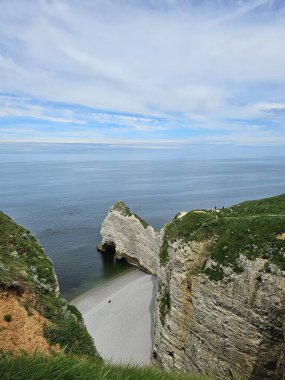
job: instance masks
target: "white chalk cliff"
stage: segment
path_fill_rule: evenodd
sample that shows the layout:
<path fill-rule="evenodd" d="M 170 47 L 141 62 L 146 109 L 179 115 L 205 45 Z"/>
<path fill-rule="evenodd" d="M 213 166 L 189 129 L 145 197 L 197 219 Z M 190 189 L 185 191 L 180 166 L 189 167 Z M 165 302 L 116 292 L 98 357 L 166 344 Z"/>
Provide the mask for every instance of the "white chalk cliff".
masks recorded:
<path fill-rule="evenodd" d="M 155 313 L 155 323 L 153 345 L 153 353 L 155 360 L 165 368 L 192 372 L 213 374 L 222 379 L 254 379 L 258 380 L 273 379 L 283 379 L 285 372 L 285 342 L 284 338 L 285 318 L 285 281 L 284 274 L 274 265 L 270 265 L 270 273 L 263 272 L 267 261 L 262 259 L 250 260 L 240 256 L 240 264 L 243 269 L 242 273 L 235 273 L 231 271 L 225 279 L 218 281 L 211 280 L 205 273 L 200 273 L 207 258 L 208 242 L 194 242 L 186 244 L 178 241 L 171 244 L 168 249 L 169 259 L 168 263 L 160 268 L 158 276 L 158 289 Z"/>
<path fill-rule="evenodd" d="M 217 213 L 200 210 L 179 214 L 158 233 L 130 212 L 126 205 L 119 203 L 112 208 L 102 226 L 102 247 L 114 246 L 118 257 L 124 257 L 149 272 L 157 275 L 158 281 L 156 303 L 154 318 L 153 353 L 153 362 L 166 368 L 215 375 L 221 379 L 285 380 L 285 199 L 285 195 L 258 201 L 247 202 Z"/>
<path fill-rule="evenodd" d="M 139 267 L 148 273 L 157 274 L 159 263 L 159 256 L 160 248 L 162 243 L 163 231 L 157 232 L 149 225 L 135 214 L 131 213 L 128 207 L 122 202 L 118 202 L 110 209 L 108 214 L 101 227 L 102 243 L 99 248 L 101 251 L 105 251 L 111 248 L 114 248 L 118 259 L 124 258 L 130 263 Z"/>

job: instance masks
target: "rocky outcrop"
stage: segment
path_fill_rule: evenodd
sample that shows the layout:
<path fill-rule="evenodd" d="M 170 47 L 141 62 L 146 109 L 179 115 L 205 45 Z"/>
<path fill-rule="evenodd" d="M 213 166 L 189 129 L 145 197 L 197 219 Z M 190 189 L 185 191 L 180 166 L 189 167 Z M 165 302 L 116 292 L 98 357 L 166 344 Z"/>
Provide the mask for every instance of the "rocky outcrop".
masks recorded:
<path fill-rule="evenodd" d="M 156 303 L 154 317 L 153 362 L 166 368 L 215 375 L 220 379 L 285 380 L 285 242 L 283 238 L 285 221 L 285 195 L 260 201 L 249 202 L 216 212 L 201 210 L 180 213 L 164 227 L 163 234 L 143 234 L 143 225 L 139 226 L 139 217 L 130 215 L 128 211 L 112 209 L 103 224 L 102 230 L 103 244 L 113 244 L 125 256 L 134 257 L 137 263 L 145 263 L 141 267 L 147 266 L 147 270 L 152 273 L 157 273 L 158 281 Z"/>
<path fill-rule="evenodd" d="M 129 209 L 123 202 L 119 202 L 112 207 L 102 225 L 101 231 L 102 239 L 102 244 L 97 248 L 101 251 L 105 252 L 109 250 L 115 250 L 116 256 L 119 259 L 125 258 L 130 263 L 139 267 L 148 273 L 155 274 L 157 273 L 159 262 L 159 252 L 162 241 L 163 232 L 157 232 L 149 225 L 138 216 L 130 212 Z"/>
<path fill-rule="evenodd" d="M 208 242 L 184 244 L 175 241 L 169 248 L 169 261 L 165 267 L 160 267 L 157 300 L 155 312 L 155 321 L 153 351 L 154 360 L 159 363 L 165 368 L 196 372 L 213 374 L 222 379 L 282 379 L 285 372 L 284 358 L 285 284 L 284 274 L 274 265 L 270 266 L 270 273 L 264 273 L 263 269 L 268 261 L 260 259 L 251 261 L 242 256 L 240 264 L 244 272 L 237 274 L 232 272 L 225 279 L 218 281 L 210 280 L 206 274 L 201 273 L 207 254 L 208 247 L 212 243 Z"/>

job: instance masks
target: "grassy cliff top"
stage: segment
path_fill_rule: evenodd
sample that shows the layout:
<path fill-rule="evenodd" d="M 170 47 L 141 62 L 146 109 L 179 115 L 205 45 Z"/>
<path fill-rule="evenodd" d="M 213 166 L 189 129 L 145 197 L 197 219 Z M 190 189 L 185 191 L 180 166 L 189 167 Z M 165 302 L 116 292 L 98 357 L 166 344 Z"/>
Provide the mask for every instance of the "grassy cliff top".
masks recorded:
<path fill-rule="evenodd" d="M 183 374 L 168 372 L 151 367 L 137 367 L 129 365 L 112 365 L 95 359 L 83 361 L 77 357 L 64 355 L 42 356 L 41 355 L 27 356 L 22 356 L 12 357 L 0 357 L 0 376 L 1 380 L 28 380 L 26 379 L 40 380 L 94 380 L 151 380 L 214 380 L 214 377 L 199 375 Z"/>
<path fill-rule="evenodd" d="M 1 339 L 0 348 L 19 349 L 33 348 L 33 338 L 37 341 L 44 341 L 48 343 L 40 346 L 61 349 L 81 355 L 97 355 L 91 338 L 87 332 L 80 313 L 76 308 L 68 304 L 59 296 L 58 285 L 52 264 L 37 240 L 28 230 L 14 222 L 11 218 L 0 212 L 0 298 L 1 310 L 9 311 L 4 315 L 0 315 L 0 329 Z M 19 314 L 26 321 L 23 329 L 19 319 Z M 6 341 L 12 332 L 14 345 Z M 27 336 L 24 343 L 20 341 L 19 333 Z M 24 345 L 31 339 L 31 345 Z"/>
<path fill-rule="evenodd" d="M 185 242 L 196 240 L 200 241 L 208 239 L 212 239 L 213 243 L 209 251 L 209 257 L 222 266 L 228 266 L 233 268 L 237 273 L 243 269 L 237 265 L 237 260 L 241 254 L 245 255 L 248 259 L 254 259 L 258 257 L 267 259 L 269 263 L 275 263 L 280 269 L 285 270 L 285 194 L 275 197 L 259 200 L 248 201 L 231 207 L 219 210 L 196 210 L 189 212 L 181 218 L 175 217 L 171 222 L 166 225 L 164 242 L 161 251 L 161 264 L 166 264 L 168 257 L 167 249 L 169 243 L 180 239 Z"/>
<path fill-rule="evenodd" d="M 119 201 L 110 209 L 111 213 L 113 210 L 118 211 L 123 215 L 126 216 L 134 216 L 138 219 L 145 229 L 149 226 L 149 224 L 141 218 L 141 217 L 134 213 L 132 213 L 128 206 L 123 201 Z"/>

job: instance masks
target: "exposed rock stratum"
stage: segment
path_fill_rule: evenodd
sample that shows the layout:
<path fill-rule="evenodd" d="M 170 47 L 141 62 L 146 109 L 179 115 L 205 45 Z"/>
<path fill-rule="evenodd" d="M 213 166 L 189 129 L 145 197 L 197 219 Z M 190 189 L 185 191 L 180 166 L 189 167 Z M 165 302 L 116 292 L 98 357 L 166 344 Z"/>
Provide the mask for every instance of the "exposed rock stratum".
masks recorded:
<path fill-rule="evenodd" d="M 102 226 L 102 248 L 114 247 L 118 258 L 124 258 L 150 273 L 157 274 L 158 281 L 154 319 L 153 352 L 153 362 L 166 368 L 215 375 L 220 379 L 285 380 L 285 240 L 280 238 L 285 232 L 285 195 L 258 201 L 246 202 L 228 209 L 212 211 L 200 210 L 179 214 L 160 231 L 156 232 L 136 215 L 132 214 L 122 201 L 112 207 Z"/>
<path fill-rule="evenodd" d="M 155 232 L 154 229 L 143 220 L 135 214 L 131 213 L 128 207 L 122 202 L 117 202 L 110 210 L 102 225 L 101 231 L 102 239 L 102 244 L 98 247 L 102 252 L 115 249 L 116 255 L 118 259 L 124 258 L 130 263 L 139 267 L 148 273 L 157 274 L 159 263 L 159 254 L 162 241 L 163 232 Z"/>

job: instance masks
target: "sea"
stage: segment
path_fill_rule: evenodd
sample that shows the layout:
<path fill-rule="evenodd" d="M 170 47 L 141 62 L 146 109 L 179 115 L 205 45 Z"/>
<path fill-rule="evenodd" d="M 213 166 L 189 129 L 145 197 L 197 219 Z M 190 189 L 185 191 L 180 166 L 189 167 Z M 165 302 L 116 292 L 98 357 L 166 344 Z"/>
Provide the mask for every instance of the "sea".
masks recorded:
<path fill-rule="evenodd" d="M 58 277 L 62 295 L 69 300 L 89 289 L 111 279 L 129 269 L 129 264 L 116 260 L 113 256 L 99 253 L 95 248 L 101 242 L 100 227 L 111 206 L 119 200 L 125 201 L 130 208 L 158 230 L 180 211 L 203 208 L 226 207 L 250 199 L 256 199 L 277 195 L 285 192 L 285 147 L 262 147 L 221 145 L 185 146 L 119 146 L 94 144 L 0 143 L 0 210 L 11 217 L 18 223 L 28 228 L 36 235 L 48 256 L 52 259 Z"/>

